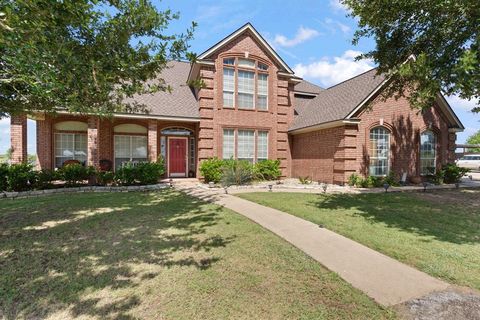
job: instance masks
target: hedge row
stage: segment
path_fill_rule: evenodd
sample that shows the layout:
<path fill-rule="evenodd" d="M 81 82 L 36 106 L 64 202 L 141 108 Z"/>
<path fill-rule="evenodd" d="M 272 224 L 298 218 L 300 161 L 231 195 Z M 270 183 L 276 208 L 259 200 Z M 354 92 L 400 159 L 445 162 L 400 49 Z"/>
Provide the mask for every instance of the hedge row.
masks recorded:
<path fill-rule="evenodd" d="M 4 163 L 0 165 L 0 191 L 23 191 L 49 189 L 54 187 L 55 183 L 62 184 L 67 186 L 92 185 L 139 185 L 156 184 L 166 170 L 163 162 L 160 158 L 157 162 L 149 163 L 148 162 L 135 164 L 129 163 L 114 172 L 108 171 L 100 171 L 93 167 L 86 167 L 79 164 L 69 164 L 58 170 L 34 170 L 32 165 L 26 163 L 9 165 Z"/>

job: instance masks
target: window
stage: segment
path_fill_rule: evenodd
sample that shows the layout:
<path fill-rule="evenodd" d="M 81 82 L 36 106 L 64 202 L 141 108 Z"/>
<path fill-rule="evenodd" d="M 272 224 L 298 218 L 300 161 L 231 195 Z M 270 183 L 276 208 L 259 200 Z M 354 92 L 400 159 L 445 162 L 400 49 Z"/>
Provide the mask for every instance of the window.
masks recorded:
<path fill-rule="evenodd" d="M 224 129 L 223 132 L 223 153 L 222 157 L 223 159 L 227 159 L 234 158 L 235 156 L 235 143 L 234 130 L 232 129 Z"/>
<path fill-rule="evenodd" d="M 224 66 L 223 71 L 223 106 L 226 108 L 232 108 L 249 109 L 268 110 L 268 65 L 251 59 L 239 58 L 224 58 L 223 61 Z"/>
<path fill-rule="evenodd" d="M 254 77 L 255 73 L 247 71 L 239 70 L 238 75 L 238 108 L 253 109 L 254 107 L 254 90 L 255 85 L 254 84 Z"/>
<path fill-rule="evenodd" d="M 190 137 L 190 145 L 189 143 L 190 149 L 190 155 L 189 153 L 190 160 L 190 170 L 193 171 L 195 170 L 195 166 L 196 160 L 195 162 L 196 157 L 195 152 L 195 139 L 194 137 Z"/>
<path fill-rule="evenodd" d="M 147 161 L 147 136 L 120 135 L 114 135 L 115 161 L 115 169 L 119 168 L 127 162 L 131 162 L 135 163 L 140 162 Z"/>
<path fill-rule="evenodd" d="M 223 103 L 224 107 L 229 107 L 233 108 L 234 106 L 234 91 L 235 85 L 234 83 L 235 73 L 234 69 L 228 68 L 224 68 L 223 71 Z"/>
<path fill-rule="evenodd" d="M 258 161 L 264 160 L 268 159 L 268 132 L 264 131 L 259 131 L 258 134 L 257 153 L 257 157 Z"/>
<path fill-rule="evenodd" d="M 436 138 L 434 133 L 430 131 L 426 131 L 421 134 L 420 139 L 420 170 L 422 175 L 434 174 L 436 166 Z"/>
<path fill-rule="evenodd" d="M 238 153 L 237 158 L 240 160 L 246 160 L 254 163 L 255 153 L 255 135 L 253 130 L 238 130 Z"/>
<path fill-rule="evenodd" d="M 384 176 L 388 174 L 389 168 L 390 139 L 390 134 L 385 128 L 381 127 L 375 127 L 370 132 L 370 160 L 369 171 L 370 175 L 375 176 Z"/>
<path fill-rule="evenodd" d="M 260 110 L 267 110 L 268 108 L 268 101 L 267 103 L 268 95 L 268 76 L 269 75 L 260 73 L 259 75 L 258 73 L 258 83 L 257 104 L 257 108 Z"/>
<path fill-rule="evenodd" d="M 69 133 L 55 133 L 55 168 L 61 168 L 66 160 L 77 160 L 83 164 L 85 164 L 87 159 L 87 134 Z"/>

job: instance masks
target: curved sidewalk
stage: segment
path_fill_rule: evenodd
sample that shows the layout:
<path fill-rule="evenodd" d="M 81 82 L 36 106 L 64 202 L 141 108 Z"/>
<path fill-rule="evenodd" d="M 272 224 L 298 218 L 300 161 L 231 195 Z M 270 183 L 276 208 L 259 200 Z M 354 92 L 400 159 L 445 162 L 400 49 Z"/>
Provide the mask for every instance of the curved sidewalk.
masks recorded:
<path fill-rule="evenodd" d="M 267 207 L 230 195 L 216 193 L 211 191 L 179 186 L 179 189 L 189 194 L 225 207 L 243 215 L 286 240 L 319 262 L 330 270 L 338 274 L 353 286 L 362 291 L 379 303 L 386 306 L 396 305 L 428 294 L 435 291 L 445 290 L 450 285 L 345 237 L 310 222 L 278 210 Z"/>

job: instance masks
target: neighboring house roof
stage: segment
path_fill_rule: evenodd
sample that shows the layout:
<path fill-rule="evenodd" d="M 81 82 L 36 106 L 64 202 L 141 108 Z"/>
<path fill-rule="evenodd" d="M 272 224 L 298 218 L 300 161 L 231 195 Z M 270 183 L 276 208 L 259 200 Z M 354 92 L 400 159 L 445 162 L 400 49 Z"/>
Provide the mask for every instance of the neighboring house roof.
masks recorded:
<path fill-rule="evenodd" d="M 198 56 L 198 60 L 208 59 L 212 54 L 233 40 L 244 32 L 249 31 L 254 37 L 266 50 L 276 61 L 284 70 L 282 70 L 292 75 L 294 74 L 293 70 L 286 63 L 275 51 L 267 42 L 250 23 L 247 23 L 226 37 L 221 40 Z"/>
<path fill-rule="evenodd" d="M 295 85 L 294 90 L 296 94 L 300 94 L 305 93 L 310 94 L 314 94 L 316 95 L 325 89 L 319 86 L 305 80 L 302 80 L 302 81 Z"/>
<path fill-rule="evenodd" d="M 339 120 L 344 118 L 367 98 L 374 90 L 384 82 L 385 78 L 383 75 L 376 75 L 376 68 L 342 82 L 327 89 L 320 91 L 316 97 L 312 99 L 307 103 L 295 108 L 298 115 L 296 117 L 289 131 L 317 125 L 323 123 Z"/>
<path fill-rule="evenodd" d="M 175 61 L 169 61 L 165 69 L 160 73 L 158 78 L 164 80 L 165 84 L 172 88 L 172 92 L 165 92 L 161 91 L 151 94 L 144 94 L 135 96 L 127 101 L 132 103 L 132 99 L 136 103 L 144 105 L 149 111 L 149 115 L 156 116 L 187 118 L 199 118 L 199 112 L 198 103 L 192 90 L 186 83 L 191 66 L 189 62 Z"/>

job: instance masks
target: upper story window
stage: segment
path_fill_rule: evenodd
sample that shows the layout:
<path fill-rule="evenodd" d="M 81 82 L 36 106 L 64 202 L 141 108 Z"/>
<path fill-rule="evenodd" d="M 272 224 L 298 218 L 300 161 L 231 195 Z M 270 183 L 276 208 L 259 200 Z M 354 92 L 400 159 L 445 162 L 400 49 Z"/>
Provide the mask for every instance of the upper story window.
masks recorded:
<path fill-rule="evenodd" d="M 268 110 L 268 65 L 255 60 L 243 58 L 223 58 L 223 107 L 228 108 L 251 109 Z"/>
<path fill-rule="evenodd" d="M 420 166 L 421 174 L 424 175 L 434 174 L 436 167 L 436 139 L 435 134 L 431 131 L 426 131 L 420 134 Z"/>
<path fill-rule="evenodd" d="M 370 158 L 369 171 L 370 175 L 375 176 L 384 176 L 388 175 L 389 169 L 390 143 L 390 133 L 386 128 L 382 127 L 374 127 L 370 132 Z"/>

